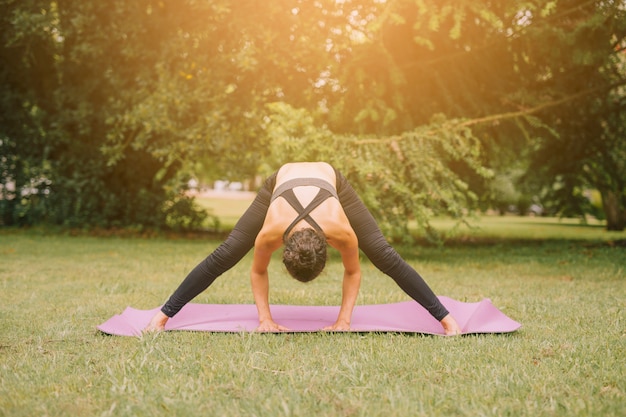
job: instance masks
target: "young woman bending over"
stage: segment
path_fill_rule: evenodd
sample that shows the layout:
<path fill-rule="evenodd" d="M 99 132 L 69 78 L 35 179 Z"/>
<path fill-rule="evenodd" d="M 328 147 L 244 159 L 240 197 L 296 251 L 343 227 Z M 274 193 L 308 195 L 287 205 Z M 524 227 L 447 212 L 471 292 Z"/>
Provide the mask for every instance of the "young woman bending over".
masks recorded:
<path fill-rule="evenodd" d="M 254 253 L 251 274 L 251 286 L 259 317 L 259 331 L 290 330 L 273 321 L 269 305 L 269 286 L 268 267 L 272 254 L 283 245 L 283 262 L 291 276 L 305 283 L 317 277 L 325 266 L 327 244 L 339 251 L 344 268 L 341 306 L 336 322 L 324 329 L 329 330 L 348 330 L 360 285 L 361 276 L 359 248 L 376 267 L 389 276 L 411 297 L 429 311 L 441 324 L 448 335 L 461 333 L 459 326 L 419 274 L 389 245 L 371 214 L 342 174 L 325 162 L 287 163 L 267 179 L 254 200 L 227 238 L 214 252 L 193 269 L 147 326 L 146 331 L 163 330 L 168 319 L 173 316 L 187 303 L 213 283 L 216 278 L 236 264 L 254 247 Z"/>

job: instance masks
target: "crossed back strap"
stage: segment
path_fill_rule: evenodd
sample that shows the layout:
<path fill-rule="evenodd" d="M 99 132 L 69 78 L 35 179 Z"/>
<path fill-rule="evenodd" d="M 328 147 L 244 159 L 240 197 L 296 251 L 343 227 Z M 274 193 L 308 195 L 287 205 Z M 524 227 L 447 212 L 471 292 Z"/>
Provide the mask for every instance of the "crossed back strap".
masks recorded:
<path fill-rule="evenodd" d="M 302 220 L 306 220 L 314 229 L 320 233 L 324 233 L 321 228 L 310 215 L 311 212 L 328 198 L 334 196 L 331 192 L 321 187 L 317 194 L 312 201 L 308 204 L 306 208 L 300 203 L 292 189 L 285 190 L 282 194 L 282 196 L 299 214 L 287 228 L 283 235 L 283 241 L 284 241 L 295 225 Z"/>

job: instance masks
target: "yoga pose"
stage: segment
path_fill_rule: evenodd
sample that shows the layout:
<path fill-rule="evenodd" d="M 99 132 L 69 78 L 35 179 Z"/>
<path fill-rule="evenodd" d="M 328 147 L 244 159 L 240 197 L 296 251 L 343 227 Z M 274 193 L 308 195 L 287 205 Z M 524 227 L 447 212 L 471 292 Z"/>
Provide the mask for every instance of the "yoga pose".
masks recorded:
<path fill-rule="evenodd" d="M 176 314 L 182 307 L 210 285 L 219 276 L 232 267 L 254 247 L 253 261 L 251 271 L 251 286 L 259 318 L 259 331 L 283 331 L 288 329 L 273 321 L 269 305 L 269 290 L 268 267 L 272 253 L 284 245 L 283 262 L 291 276 L 306 283 L 318 276 L 325 266 L 327 244 L 339 251 L 344 267 L 341 307 L 336 322 L 324 330 L 348 330 L 361 279 L 359 252 L 360 248 L 374 265 L 393 279 L 404 291 L 425 308 L 442 324 L 446 334 L 460 334 L 459 326 L 422 278 L 387 242 L 374 219 L 344 176 L 330 165 L 322 162 L 287 163 L 266 180 L 255 199 L 224 242 L 211 254 L 193 269 L 147 326 L 146 330 L 163 330 L 168 319 Z"/>

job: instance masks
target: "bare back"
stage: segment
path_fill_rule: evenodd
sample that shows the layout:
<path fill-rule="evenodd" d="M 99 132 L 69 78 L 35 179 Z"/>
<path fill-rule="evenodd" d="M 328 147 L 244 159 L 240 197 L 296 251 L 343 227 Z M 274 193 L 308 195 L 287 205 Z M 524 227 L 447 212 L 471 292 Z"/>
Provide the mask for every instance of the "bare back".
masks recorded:
<path fill-rule="evenodd" d="M 338 249 L 343 246 L 349 241 L 356 241 L 356 237 L 340 204 L 336 198 L 328 198 L 311 212 L 311 216 L 321 227 L 329 244 Z M 298 215 L 295 209 L 286 201 L 282 198 L 276 198 L 269 207 L 263 227 L 257 238 L 256 244 L 267 245 L 268 249 L 274 250 L 282 244 L 282 236 L 291 223 Z M 302 163 L 289 163 L 280 168 L 277 174 L 275 189 L 287 181 L 299 178 L 317 178 L 326 181 L 336 188 L 336 175 L 332 166 L 323 162 L 304 162 Z M 303 206 L 307 206 L 319 192 L 319 188 L 315 186 L 297 186 L 292 189 L 298 200 Z M 311 226 L 305 219 L 296 224 L 293 230 L 303 229 Z"/>

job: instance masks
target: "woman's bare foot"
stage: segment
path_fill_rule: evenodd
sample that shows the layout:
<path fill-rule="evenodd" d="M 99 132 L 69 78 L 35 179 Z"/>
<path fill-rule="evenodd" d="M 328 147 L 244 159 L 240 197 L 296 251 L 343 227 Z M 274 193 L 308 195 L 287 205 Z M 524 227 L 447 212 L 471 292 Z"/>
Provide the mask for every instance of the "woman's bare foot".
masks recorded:
<path fill-rule="evenodd" d="M 446 335 L 459 335 L 461 334 L 461 330 L 456 321 L 452 316 L 452 315 L 449 314 L 443 318 L 440 322 L 442 325 L 444 329 Z"/>

